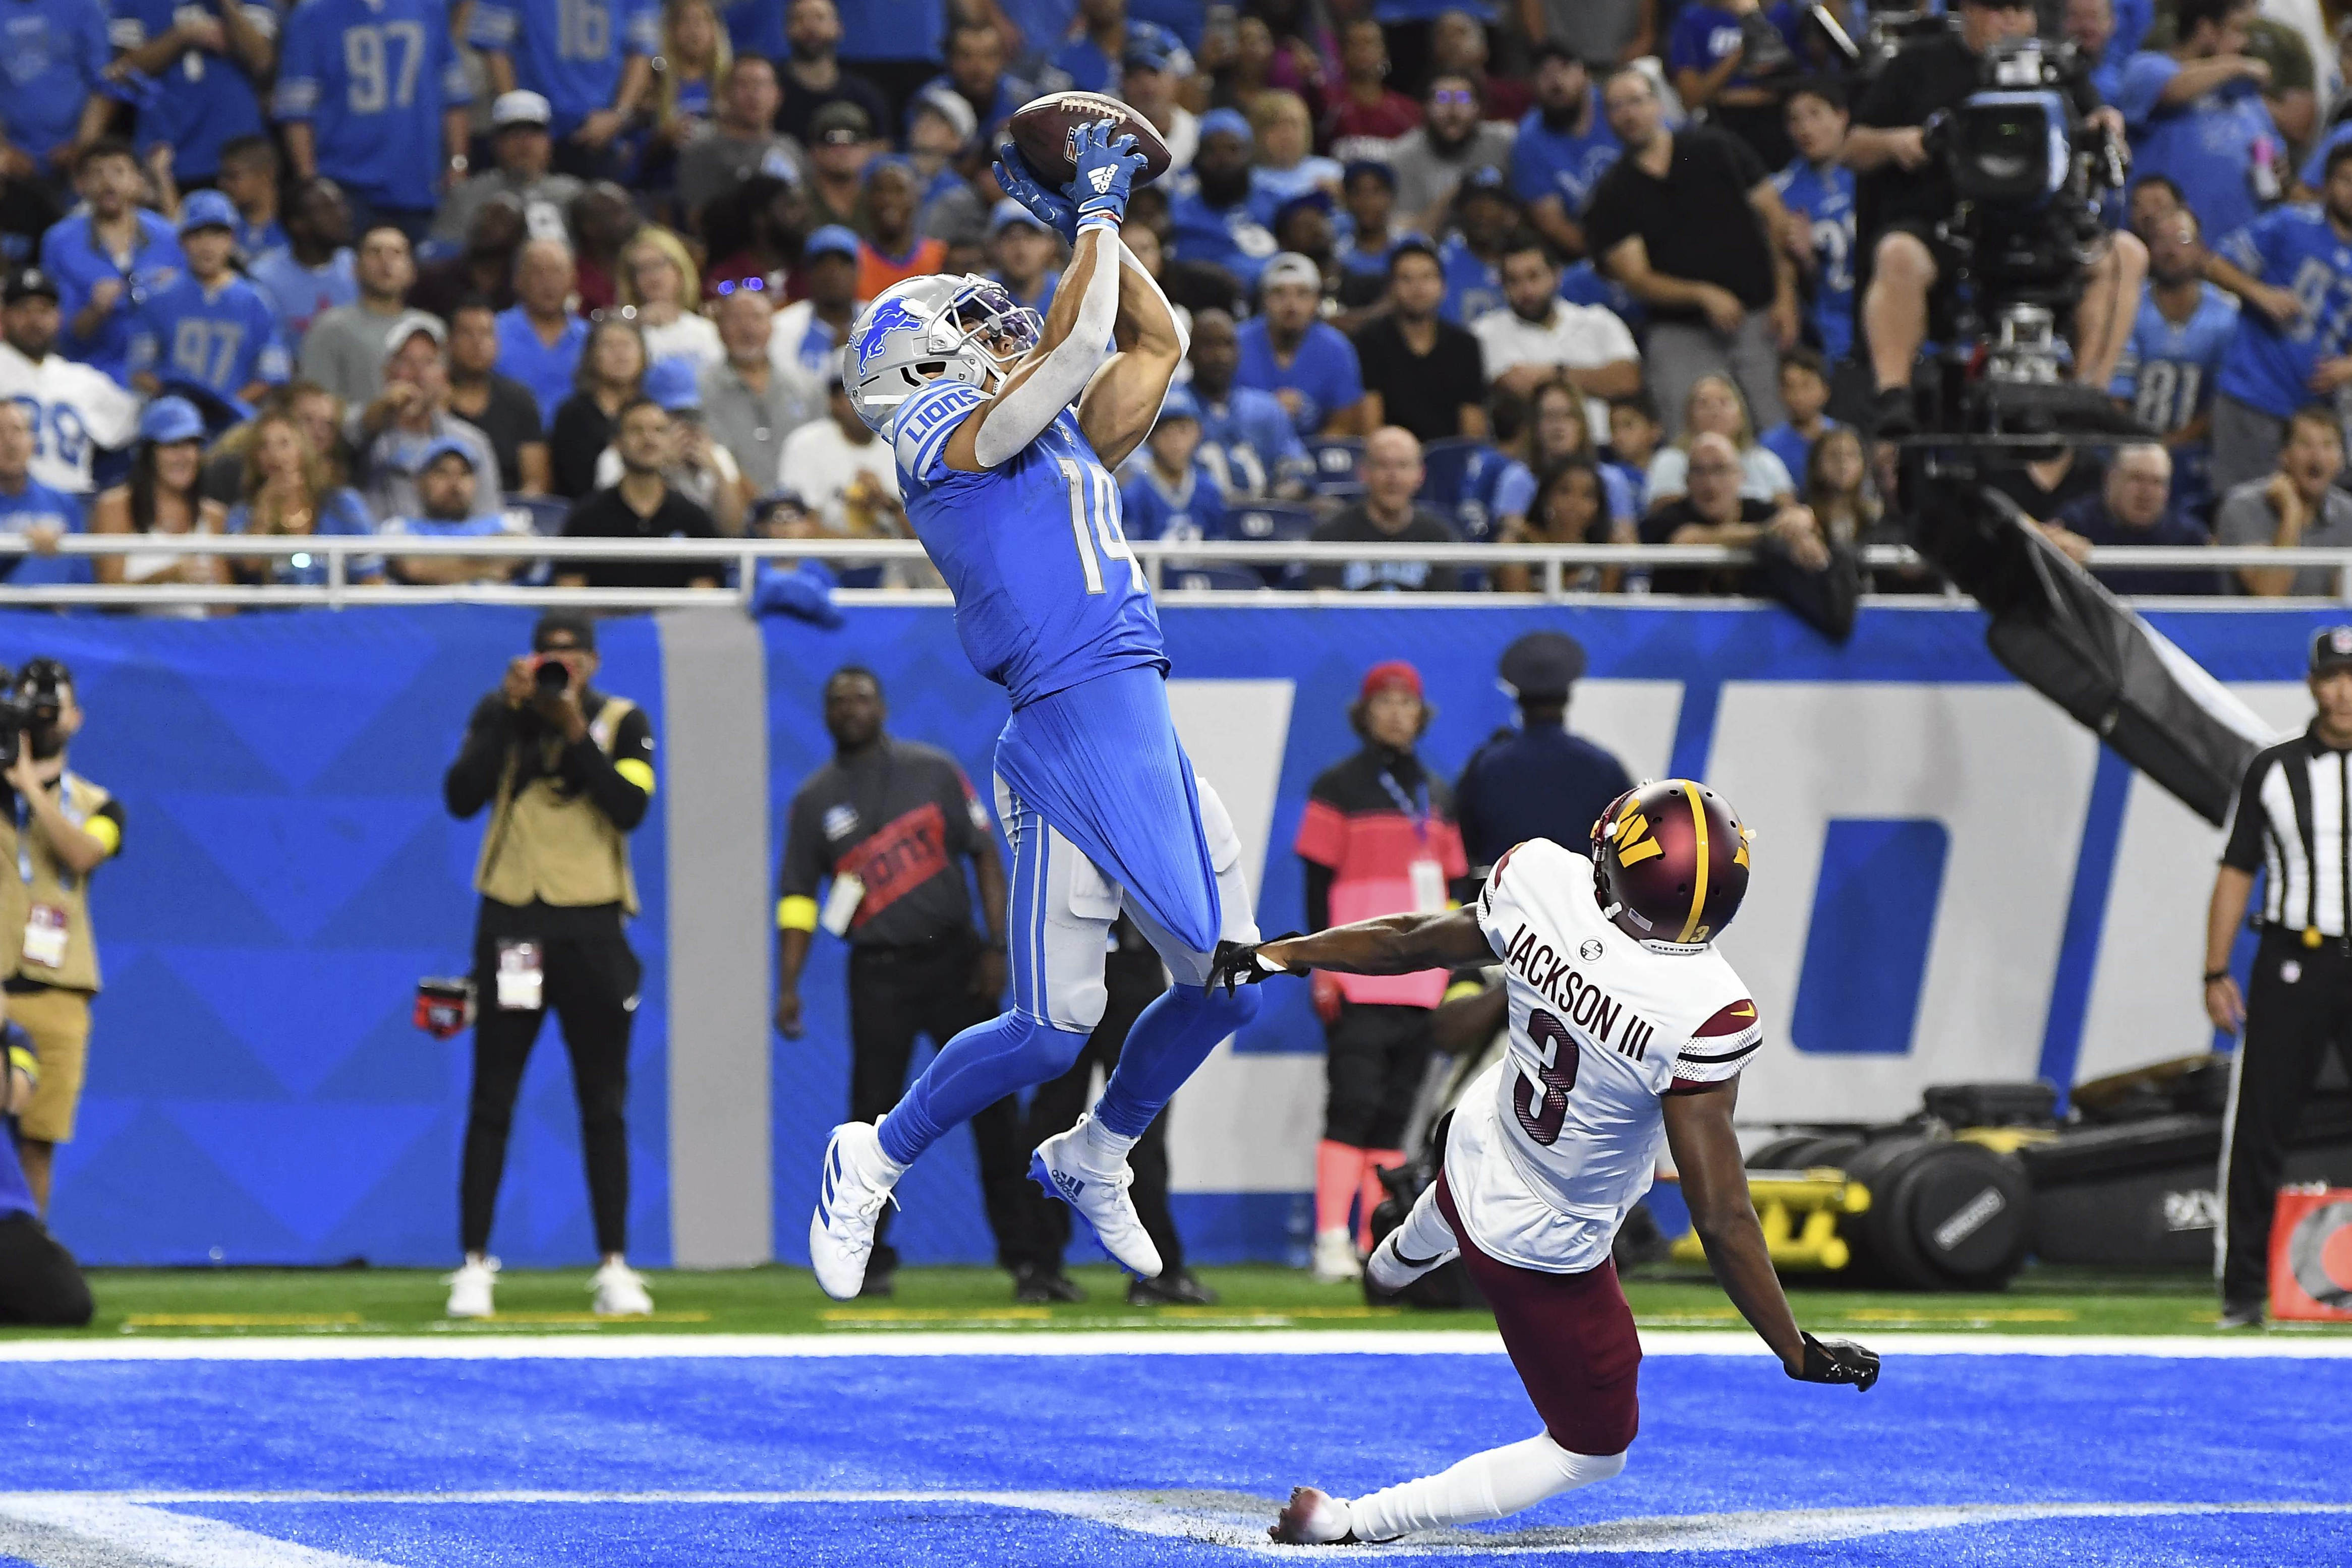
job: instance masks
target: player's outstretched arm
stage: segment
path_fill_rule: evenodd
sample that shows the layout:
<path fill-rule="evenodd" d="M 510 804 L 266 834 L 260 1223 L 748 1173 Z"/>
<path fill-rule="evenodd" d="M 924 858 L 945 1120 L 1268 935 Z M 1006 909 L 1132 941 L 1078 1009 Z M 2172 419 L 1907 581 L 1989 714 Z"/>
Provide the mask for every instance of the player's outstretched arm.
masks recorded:
<path fill-rule="evenodd" d="M 1670 1092 L 1664 1099 L 1664 1129 L 1689 1212 L 1712 1270 L 1733 1303 L 1779 1358 L 1790 1377 L 1804 1381 L 1850 1384 L 1865 1390 L 1877 1379 L 1878 1357 L 1861 1347 L 1843 1341 L 1821 1341 L 1799 1329 L 1777 1276 L 1751 1197 L 1734 1124 L 1737 1079 L 1689 1091 Z"/>
<path fill-rule="evenodd" d="M 1117 350 L 1095 373 L 1079 402 L 1079 425 L 1103 464 L 1114 469 L 1149 436 L 1171 384 L 1189 349 L 1188 336 L 1158 284 L 1122 242 L 1118 247 L 1121 279 L 1113 338 Z"/>
<path fill-rule="evenodd" d="M 1408 974 L 1426 969 L 1494 961 L 1496 956 L 1471 907 L 1438 914 L 1402 914 L 1354 923 L 1307 936 L 1291 936 L 1255 945 L 1223 944 L 1219 949 L 1215 977 L 1228 987 L 1257 983 L 1275 974 L 1304 976 L 1317 968 L 1362 975 Z"/>
<path fill-rule="evenodd" d="M 984 403 L 962 421 L 944 449 L 948 466 L 969 473 L 992 469 L 1024 450 L 1080 396 L 1105 359 L 1118 313 L 1121 247 L 1118 235 L 1131 178 L 1143 162 L 1131 135 L 1108 139 L 1109 120 L 1079 128 L 1074 141 L 1077 176 L 1072 186 L 1097 193 L 1076 202 L 1077 226 L 1073 256 L 1044 321 L 1041 341 Z"/>

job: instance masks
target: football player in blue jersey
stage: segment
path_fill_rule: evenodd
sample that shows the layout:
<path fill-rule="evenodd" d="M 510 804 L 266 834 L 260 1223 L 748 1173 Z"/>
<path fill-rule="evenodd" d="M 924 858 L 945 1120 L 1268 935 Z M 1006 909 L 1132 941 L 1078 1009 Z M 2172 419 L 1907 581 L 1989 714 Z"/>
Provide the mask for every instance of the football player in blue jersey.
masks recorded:
<path fill-rule="evenodd" d="M 1790 91 L 1785 106 L 1786 123 L 1796 157 L 1773 178 L 1790 221 L 1790 231 L 1780 238 L 1811 287 L 1810 313 L 1825 358 L 1833 366 L 1852 350 L 1853 321 L 1854 172 L 1841 162 L 1850 118 L 1843 91 L 1832 79 L 1808 79 Z"/>
<path fill-rule="evenodd" d="M 2210 478 L 2212 493 L 2224 496 L 2235 486 L 2267 475 L 2284 441 L 2287 418 L 2306 403 L 2332 399 L 2352 381 L 2352 142 L 2328 153 L 2319 204 L 2277 206 L 2226 238 L 2204 262 L 2204 276 L 2243 301 L 2238 329 L 2222 359 L 2212 409 Z"/>
<path fill-rule="evenodd" d="M 184 202 L 178 229 L 187 270 L 171 286 L 147 296 L 134 316 L 130 362 L 135 389 L 152 395 L 165 383 L 203 389 L 236 406 L 251 403 L 271 385 L 288 381 L 291 363 L 273 311 L 259 291 L 233 269 L 237 214 L 230 199 L 216 191 L 196 191 Z"/>
<path fill-rule="evenodd" d="M 2158 434 L 2173 458 L 2172 500 L 2176 507 L 2203 516 L 2214 499 L 2207 475 L 2212 399 L 2222 359 L 2239 329 L 2239 302 L 2202 277 L 2203 254 L 2196 214 L 2185 208 L 2153 223 L 2146 237 L 2149 251 L 2149 282 L 2110 390 L 2116 397 L 2129 401 L 2138 422 Z"/>
<path fill-rule="evenodd" d="M 1043 187 L 1009 143 L 994 171 L 1000 185 L 1071 242 L 1074 255 L 1045 318 L 1017 305 L 998 283 L 973 277 L 923 276 L 888 287 L 862 312 L 845 346 L 844 382 L 860 418 L 892 444 L 908 519 L 954 594 L 958 637 L 975 668 L 1006 688 L 1013 709 L 995 753 L 999 813 L 1013 849 L 1010 956 L 1015 1001 L 1009 1012 L 955 1036 L 882 1122 L 837 1127 L 825 1152 L 809 1245 L 819 1284 L 837 1300 L 860 1293 L 878 1215 L 904 1169 L 947 1130 L 994 1101 L 1059 1075 L 1075 1061 L 1107 1005 L 1103 967 L 1110 928 L 1124 905 L 1170 967 L 1174 984 L 1139 1017 L 1096 1110 L 1036 1150 L 1031 1176 L 1085 1218 L 1108 1253 L 1139 1277 L 1157 1277 L 1162 1264 L 1128 1196 L 1128 1153 L 1184 1079 L 1255 1009 L 1209 983 L 1221 944 L 1255 940 L 1250 897 L 1231 820 L 1180 746 L 1164 690 L 1169 664 L 1146 577 L 1122 534 L 1115 467 L 1147 437 L 1185 352 L 1185 334 L 1158 286 L 1118 238 L 1131 183 L 1144 160 L 1109 120 L 1079 127 L 1072 138 L 1076 175 L 1058 194 Z M 853 913 L 863 888 L 836 878 L 827 903 Z"/>

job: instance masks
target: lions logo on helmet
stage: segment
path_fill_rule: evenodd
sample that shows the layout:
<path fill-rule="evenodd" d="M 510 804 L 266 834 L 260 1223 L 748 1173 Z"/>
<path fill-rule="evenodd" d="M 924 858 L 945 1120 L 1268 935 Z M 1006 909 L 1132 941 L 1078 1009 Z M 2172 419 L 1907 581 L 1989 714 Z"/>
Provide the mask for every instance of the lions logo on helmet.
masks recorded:
<path fill-rule="evenodd" d="M 928 382 L 941 379 L 963 382 L 986 392 L 1042 340 L 1042 319 L 1035 310 L 1020 306 L 1000 282 L 973 276 L 927 275 L 897 283 L 872 301 L 849 333 L 842 383 L 862 422 L 877 433 L 887 434 L 899 407 Z"/>

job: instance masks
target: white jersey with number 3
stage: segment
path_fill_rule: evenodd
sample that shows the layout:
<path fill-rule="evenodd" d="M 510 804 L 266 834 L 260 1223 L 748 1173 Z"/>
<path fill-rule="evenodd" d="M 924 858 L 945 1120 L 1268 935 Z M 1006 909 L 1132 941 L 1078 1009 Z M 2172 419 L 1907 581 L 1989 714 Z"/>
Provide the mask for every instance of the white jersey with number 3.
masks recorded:
<path fill-rule="evenodd" d="M 1494 868 L 1475 913 L 1507 975 L 1510 1030 L 1507 1056 L 1469 1086 L 1454 1117 L 1444 1166 L 1458 1212 L 1479 1248 L 1504 1261 L 1550 1273 L 1580 1273 L 1606 1261 L 1622 1219 L 1650 1187 L 1664 1134 L 1662 1100 L 1679 1084 L 1694 1086 L 1734 1078 L 1761 1042 L 1757 1009 L 1728 963 L 1712 946 L 1642 944 L 1606 918 L 1596 900 L 1592 862 L 1550 841 L 1532 839 L 1515 847 Z"/>

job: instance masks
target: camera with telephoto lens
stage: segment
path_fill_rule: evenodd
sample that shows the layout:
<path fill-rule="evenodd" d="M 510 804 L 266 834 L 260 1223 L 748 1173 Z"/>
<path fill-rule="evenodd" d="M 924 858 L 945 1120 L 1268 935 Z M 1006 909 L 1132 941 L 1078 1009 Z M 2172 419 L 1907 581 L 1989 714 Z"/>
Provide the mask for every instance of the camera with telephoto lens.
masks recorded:
<path fill-rule="evenodd" d="M 542 653 L 535 656 L 533 662 L 533 679 L 535 695 L 541 697 L 557 697 L 571 685 L 572 679 L 572 668 L 559 656 L 551 653 Z"/>
<path fill-rule="evenodd" d="M 71 680 L 61 662 L 43 656 L 28 662 L 21 673 L 13 676 L 0 665 L 0 768 L 13 767 L 27 745 L 36 758 L 54 757 L 63 745 L 58 727 L 64 699 L 64 689 Z"/>

